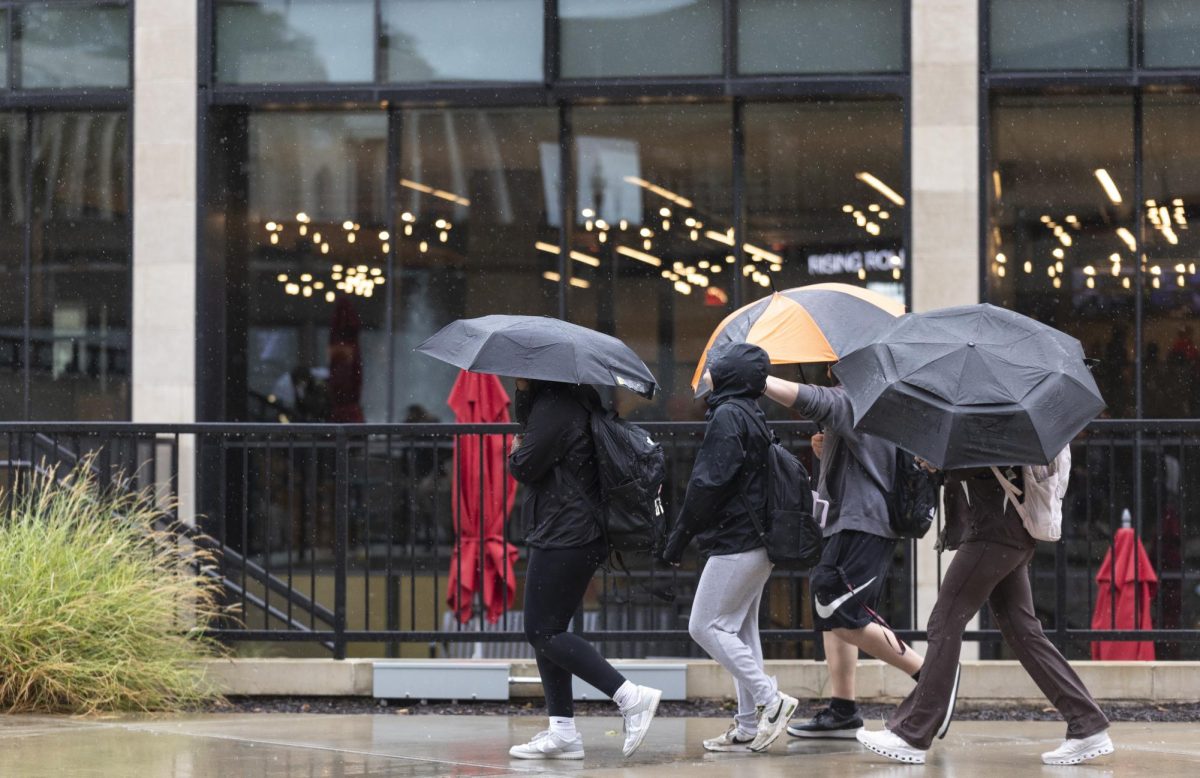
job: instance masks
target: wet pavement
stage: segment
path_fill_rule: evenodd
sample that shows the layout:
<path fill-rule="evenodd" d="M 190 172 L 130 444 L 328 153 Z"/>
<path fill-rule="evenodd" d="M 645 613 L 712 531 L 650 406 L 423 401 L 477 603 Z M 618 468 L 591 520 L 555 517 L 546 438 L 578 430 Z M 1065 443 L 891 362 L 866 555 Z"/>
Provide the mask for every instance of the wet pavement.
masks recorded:
<path fill-rule="evenodd" d="M 508 776 L 521 775 L 654 777 L 699 775 L 750 778 L 803 775 L 809 777 L 858 775 L 879 777 L 1035 775 L 1096 778 L 1103 776 L 1200 776 L 1200 730 L 1195 723 L 1115 723 L 1111 730 L 1117 753 L 1075 768 L 1041 766 L 1038 754 L 1057 745 L 1065 726 L 1049 722 L 956 722 L 947 738 L 934 746 L 925 767 L 887 763 L 864 751 L 856 742 L 803 743 L 786 737 L 767 754 L 706 754 L 699 741 L 720 733 L 725 723 L 715 719 L 659 718 L 638 753 L 628 760 L 621 757 L 620 719 L 603 717 L 577 718 L 588 756 L 581 762 L 532 762 L 508 759 L 510 744 L 526 740 L 546 725 L 541 717 L 257 714 L 205 714 L 158 718 L 73 719 L 64 717 L 0 716 L 0 775 L 29 777 L 120 776 L 197 778 L 204 776 Z"/>

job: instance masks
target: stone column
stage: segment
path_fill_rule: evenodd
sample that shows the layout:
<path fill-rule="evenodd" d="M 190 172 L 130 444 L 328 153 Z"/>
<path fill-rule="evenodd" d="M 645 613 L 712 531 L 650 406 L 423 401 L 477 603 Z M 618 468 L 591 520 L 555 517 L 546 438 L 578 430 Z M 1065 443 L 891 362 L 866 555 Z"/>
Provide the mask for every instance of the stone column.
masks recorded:
<path fill-rule="evenodd" d="M 196 264 L 197 134 L 197 5 L 196 0 L 157 0 L 134 3 L 133 219 L 132 416 L 135 422 L 190 422 L 195 420 Z M 192 511 L 193 451 L 191 439 L 180 440 L 180 493 L 182 517 L 190 518 Z"/>
<path fill-rule="evenodd" d="M 979 302 L 980 265 L 979 250 L 979 118 L 978 103 L 979 73 L 979 0 L 915 0 L 912 5 L 912 83 L 911 142 L 912 274 L 913 310 L 918 311 Z M 924 627 L 936 598 L 938 583 L 933 531 L 918 544 L 918 624 Z M 978 658 L 975 643 L 964 644 L 963 659 Z M 943 571 L 953 555 L 947 553 L 942 560 Z"/>

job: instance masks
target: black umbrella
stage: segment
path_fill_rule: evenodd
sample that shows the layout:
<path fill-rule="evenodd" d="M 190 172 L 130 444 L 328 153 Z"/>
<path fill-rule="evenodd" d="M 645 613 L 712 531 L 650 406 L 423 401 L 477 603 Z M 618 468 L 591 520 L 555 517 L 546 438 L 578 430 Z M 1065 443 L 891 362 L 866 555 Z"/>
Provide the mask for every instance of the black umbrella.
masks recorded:
<path fill-rule="evenodd" d="M 624 387 L 647 398 L 652 397 L 656 386 L 656 379 L 631 348 L 616 338 L 554 318 L 510 315 L 491 315 L 473 319 L 460 319 L 446 326 L 415 349 L 465 370 L 521 378 L 573 383 Z"/>
<path fill-rule="evenodd" d="M 944 309 L 902 316 L 871 344 L 846 356 L 833 369 L 852 401 L 857 429 L 886 439 L 942 468 L 1047 464 L 1106 406 L 1087 367 L 1080 341 L 1053 328 L 1009 310 L 985 304 Z"/>

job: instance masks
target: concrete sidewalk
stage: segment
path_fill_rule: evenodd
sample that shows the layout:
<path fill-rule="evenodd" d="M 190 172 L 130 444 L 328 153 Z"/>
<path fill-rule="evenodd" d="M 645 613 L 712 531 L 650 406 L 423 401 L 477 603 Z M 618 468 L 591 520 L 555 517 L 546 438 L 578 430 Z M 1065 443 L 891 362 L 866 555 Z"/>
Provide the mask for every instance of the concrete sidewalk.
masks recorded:
<path fill-rule="evenodd" d="M 620 719 L 595 717 L 578 719 L 588 756 L 581 762 L 531 762 L 508 759 L 508 746 L 526 739 L 545 726 L 545 718 L 375 715 L 195 715 L 159 718 L 78 719 L 37 716 L 0 716 L 0 775 L 22 777 L 120 776 L 198 778 L 205 776 L 475 776 L 509 775 L 652 776 L 736 776 L 743 778 L 778 776 L 996 776 L 1037 774 L 1049 776 L 1200 776 L 1200 741 L 1195 724 L 1116 723 L 1111 730 L 1118 753 L 1083 766 L 1051 768 L 1041 765 L 1038 754 L 1057 745 L 1065 726 L 1046 722 L 959 722 L 933 750 L 925 768 L 882 762 L 853 742 L 811 743 L 785 738 L 767 754 L 706 754 L 699 745 L 702 738 L 718 734 L 725 722 L 715 719 L 659 719 L 640 750 L 631 760 L 621 758 Z"/>

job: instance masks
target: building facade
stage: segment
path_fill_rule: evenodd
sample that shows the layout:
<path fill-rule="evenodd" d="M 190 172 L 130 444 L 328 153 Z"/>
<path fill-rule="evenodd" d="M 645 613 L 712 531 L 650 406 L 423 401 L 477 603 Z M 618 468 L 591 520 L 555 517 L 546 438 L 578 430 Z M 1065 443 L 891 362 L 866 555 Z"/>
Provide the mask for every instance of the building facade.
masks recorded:
<path fill-rule="evenodd" d="M 915 310 L 986 300 L 1027 312 L 1081 338 L 1116 418 L 1191 417 L 1200 412 L 1193 317 L 1199 302 L 1190 225 L 1196 155 L 1188 133 L 1200 111 L 1200 52 L 1194 44 L 1200 4 L 1176 0 L 338 0 L 43 0 L 0 2 L 0 174 L 3 178 L 0 307 L 0 414 L 11 420 L 265 421 L 450 420 L 444 403 L 454 372 L 415 355 L 412 348 L 451 319 L 495 312 L 550 314 L 613 333 L 631 344 L 658 375 L 665 392 L 652 403 L 620 398 L 637 419 L 696 418 L 688 381 L 708 333 L 730 310 L 778 288 L 823 281 L 856 282 L 903 299 Z"/>

